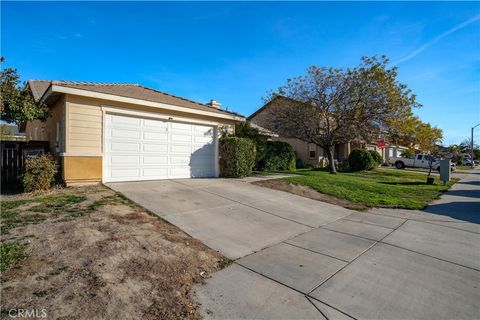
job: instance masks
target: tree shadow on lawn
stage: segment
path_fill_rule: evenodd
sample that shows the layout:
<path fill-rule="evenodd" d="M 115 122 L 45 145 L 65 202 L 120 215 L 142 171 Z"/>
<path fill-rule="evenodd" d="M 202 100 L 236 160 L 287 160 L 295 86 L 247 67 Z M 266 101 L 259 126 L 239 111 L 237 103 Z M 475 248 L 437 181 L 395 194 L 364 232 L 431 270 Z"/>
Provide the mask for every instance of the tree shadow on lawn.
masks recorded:
<path fill-rule="evenodd" d="M 426 182 L 422 182 L 419 181 L 415 182 L 377 182 L 381 184 L 394 185 L 427 185 L 427 183 Z"/>

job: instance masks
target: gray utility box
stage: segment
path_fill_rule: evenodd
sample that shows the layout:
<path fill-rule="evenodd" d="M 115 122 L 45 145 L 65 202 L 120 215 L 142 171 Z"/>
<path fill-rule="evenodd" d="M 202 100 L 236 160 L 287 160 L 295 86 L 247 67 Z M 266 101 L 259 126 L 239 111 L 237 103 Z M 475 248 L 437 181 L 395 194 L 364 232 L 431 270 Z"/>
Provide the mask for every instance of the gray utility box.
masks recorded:
<path fill-rule="evenodd" d="M 451 164 L 450 159 L 443 159 L 445 160 L 440 160 L 440 180 L 444 182 L 445 183 L 449 181 L 450 181 L 451 171 Z"/>

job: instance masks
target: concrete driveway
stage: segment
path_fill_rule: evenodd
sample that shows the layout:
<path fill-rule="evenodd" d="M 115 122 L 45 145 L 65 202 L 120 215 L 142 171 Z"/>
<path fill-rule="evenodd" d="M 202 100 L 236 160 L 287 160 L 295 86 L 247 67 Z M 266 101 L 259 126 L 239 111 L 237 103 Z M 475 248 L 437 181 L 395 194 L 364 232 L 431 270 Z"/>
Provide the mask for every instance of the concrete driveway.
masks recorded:
<path fill-rule="evenodd" d="M 350 210 L 287 193 L 270 189 L 262 188 L 240 180 L 224 179 L 181 179 L 140 182 L 112 183 L 107 185 L 121 193 L 142 206 L 158 215 L 231 259 L 236 259 L 257 251 L 351 214 Z"/>
<path fill-rule="evenodd" d="M 480 213 L 480 198 L 470 197 L 479 193 L 478 175 L 468 175 L 440 200 L 427 209 L 450 202 L 458 202 L 460 194 L 468 204 L 469 219 L 459 220 L 466 206 L 452 207 L 452 214 L 434 214 L 421 211 L 378 209 L 367 212 L 357 212 L 282 192 L 259 187 L 235 180 L 211 179 L 111 184 L 112 187 L 231 258 L 237 259 L 232 265 L 213 275 L 206 284 L 197 286 L 195 292 L 203 316 L 208 319 L 478 319 L 480 311 L 480 227 L 471 216 L 476 207 Z"/>

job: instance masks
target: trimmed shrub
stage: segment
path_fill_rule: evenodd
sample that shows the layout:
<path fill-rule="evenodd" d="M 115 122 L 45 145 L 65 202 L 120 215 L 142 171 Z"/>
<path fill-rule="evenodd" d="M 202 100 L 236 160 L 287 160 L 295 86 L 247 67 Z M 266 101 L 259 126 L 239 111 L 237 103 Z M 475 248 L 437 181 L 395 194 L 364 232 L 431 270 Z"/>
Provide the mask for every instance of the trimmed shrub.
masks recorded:
<path fill-rule="evenodd" d="M 276 171 L 280 170 L 293 171 L 296 169 L 296 156 L 294 151 L 290 144 L 280 141 L 267 141 L 266 145 L 267 147 L 266 154 L 262 162 L 262 169 L 268 171 Z"/>
<path fill-rule="evenodd" d="M 264 159 L 267 153 L 267 144 L 265 141 L 261 140 L 254 140 L 255 145 L 256 149 L 256 155 L 255 164 L 258 169 L 260 166 L 261 161 Z"/>
<path fill-rule="evenodd" d="M 375 162 L 370 152 L 366 150 L 362 149 L 354 149 L 350 154 L 348 158 L 349 169 L 353 171 L 371 170 L 374 166 Z"/>
<path fill-rule="evenodd" d="M 256 155 L 255 144 L 252 140 L 246 138 L 230 137 L 225 137 L 220 139 L 219 151 L 220 159 L 220 165 L 221 175 L 224 177 L 229 177 L 236 178 L 248 176 L 250 175 L 255 164 Z"/>
<path fill-rule="evenodd" d="M 51 189 L 55 181 L 55 177 L 57 173 L 55 162 L 47 155 L 39 155 L 41 156 L 30 157 L 25 160 L 25 166 L 24 170 L 23 181 L 24 191 L 27 192 L 46 190 Z"/>
<path fill-rule="evenodd" d="M 377 167 L 383 163 L 383 159 L 381 155 L 377 151 L 373 150 L 369 150 L 369 152 L 371 155 L 373 159 L 376 164 L 376 168 Z"/>

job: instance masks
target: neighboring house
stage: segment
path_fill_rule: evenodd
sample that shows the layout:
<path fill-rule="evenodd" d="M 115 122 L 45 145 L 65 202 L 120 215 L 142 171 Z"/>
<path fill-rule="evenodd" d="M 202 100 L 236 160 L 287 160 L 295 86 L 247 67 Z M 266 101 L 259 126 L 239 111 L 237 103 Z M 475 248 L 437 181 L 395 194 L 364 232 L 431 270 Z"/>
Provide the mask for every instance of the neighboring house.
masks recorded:
<path fill-rule="evenodd" d="M 215 177 L 219 175 L 218 160 L 218 138 L 222 130 L 232 131 L 236 121 L 245 121 L 244 117 L 235 113 L 222 110 L 219 104 L 213 100 L 208 104 L 203 104 L 134 84 L 127 84 L 30 80 L 28 84 L 36 101 L 45 101 L 52 115 L 44 122 L 36 121 L 27 123 L 25 128 L 27 140 L 45 140 L 50 142 L 50 151 L 55 154 L 61 165 L 61 176 L 67 185 L 83 184 L 103 182 L 148 180 L 199 177 Z"/>
<path fill-rule="evenodd" d="M 277 135 L 277 136 L 272 137 L 272 140 L 284 141 L 290 144 L 293 148 L 298 159 L 305 165 L 327 165 L 327 156 L 323 149 L 315 144 L 306 142 L 299 139 L 282 137 Z M 389 158 L 397 156 L 407 148 L 392 146 L 379 147 L 375 144 L 366 143 L 362 141 L 351 141 L 349 142 L 335 145 L 334 150 L 334 159 L 339 162 L 346 161 L 352 149 L 363 148 L 370 150 L 374 150 L 380 153 L 385 161 L 387 163 Z M 274 100 L 270 101 L 247 118 L 250 124 L 266 128 L 274 128 L 275 125 L 272 121 L 269 108 L 275 103 L 282 103 L 283 99 L 287 99 L 282 97 L 276 97 Z"/>
<path fill-rule="evenodd" d="M 297 159 L 301 160 L 304 165 L 327 165 L 327 157 L 322 148 L 315 145 L 315 144 L 306 142 L 299 139 L 282 137 L 277 135 L 271 137 L 272 140 L 277 141 L 283 141 L 289 143 L 295 151 Z M 275 128 L 275 124 L 272 121 L 269 108 L 275 103 L 278 103 L 278 100 L 283 99 L 283 97 L 278 97 L 271 101 L 270 101 L 247 118 L 248 121 L 254 126 L 258 126 L 264 128 Z M 350 152 L 354 147 L 358 147 L 357 144 L 351 143 L 339 144 L 334 147 L 334 159 L 341 162 L 346 160 Z"/>

